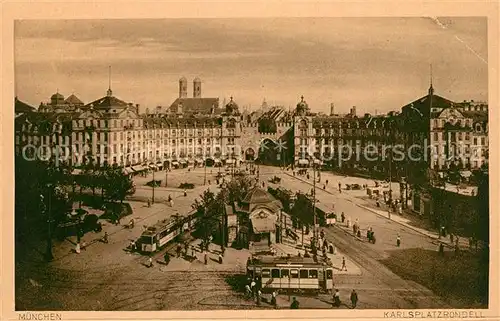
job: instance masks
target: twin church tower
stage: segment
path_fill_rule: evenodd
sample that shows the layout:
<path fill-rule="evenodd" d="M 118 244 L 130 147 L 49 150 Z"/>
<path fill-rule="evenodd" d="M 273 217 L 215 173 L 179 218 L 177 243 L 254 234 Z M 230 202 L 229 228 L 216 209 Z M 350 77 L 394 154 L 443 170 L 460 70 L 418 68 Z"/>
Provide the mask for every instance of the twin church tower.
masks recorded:
<path fill-rule="evenodd" d="M 179 81 L 179 98 L 187 98 L 188 93 L 187 86 L 187 79 L 183 76 Z M 193 98 L 201 98 L 201 81 L 197 76 L 193 81 Z"/>

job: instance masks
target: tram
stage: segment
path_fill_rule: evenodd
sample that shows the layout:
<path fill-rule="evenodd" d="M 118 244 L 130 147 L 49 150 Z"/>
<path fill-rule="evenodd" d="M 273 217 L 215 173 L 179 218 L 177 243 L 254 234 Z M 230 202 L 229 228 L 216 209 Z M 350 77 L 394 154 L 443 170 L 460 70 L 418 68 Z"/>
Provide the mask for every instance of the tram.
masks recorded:
<path fill-rule="evenodd" d="M 330 293 L 333 289 L 334 284 L 333 279 L 333 266 L 325 262 L 315 262 L 313 258 L 303 257 L 281 257 L 263 256 L 247 260 L 247 277 L 258 280 L 262 288 L 262 293 L 275 291 L 282 292 L 295 292 Z"/>
<path fill-rule="evenodd" d="M 147 228 L 142 234 L 138 241 L 138 245 L 140 250 L 145 253 L 151 253 L 159 250 L 168 243 L 184 233 L 193 231 L 197 220 L 197 211 L 192 211 L 185 217 L 173 217 L 160 221 L 154 225 Z"/>

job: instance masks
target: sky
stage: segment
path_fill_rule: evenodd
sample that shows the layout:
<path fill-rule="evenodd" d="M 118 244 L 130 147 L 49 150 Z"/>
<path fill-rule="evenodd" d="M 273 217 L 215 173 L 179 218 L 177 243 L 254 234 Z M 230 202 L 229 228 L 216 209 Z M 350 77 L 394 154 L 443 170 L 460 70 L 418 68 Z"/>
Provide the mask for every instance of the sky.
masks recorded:
<path fill-rule="evenodd" d="M 344 113 L 356 105 L 358 113 L 383 113 L 401 108 L 405 104 L 426 94 L 429 87 L 431 64 L 433 84 L 436 94 L 455 101 L 472 100 L 487 100 L 488 79 L 487 68 L 487 19 L 482 17 L 460 18 L 275 18 L 124 20 L 21 20 L 15 22 L 15 92 L 19 99 L 37 107 L 40 103 L 49 101 L 51 95 L 57 91 L 66 97 L 73 93 L 86 103 L 104 96 L 108 87 L 108 66 L 111 66 L 111 87 L 115 96 L 125 101 L 140 104 L 143 112 L 146 107 L 169 106 L 178 96 L 178 79 L 184 75 L 188 80 L 188 97 L 192 97 L 192 81 L 196 76 L 202 79 L 202 97 L 219 97 L 221 101 L 232 96 L 240 108 L 257 109 L 265 98 L 269 104 L 295 108 L 302 95 L 313 112 L 329 112 L 331 103 L 335 103 L 335 112 Z"/>

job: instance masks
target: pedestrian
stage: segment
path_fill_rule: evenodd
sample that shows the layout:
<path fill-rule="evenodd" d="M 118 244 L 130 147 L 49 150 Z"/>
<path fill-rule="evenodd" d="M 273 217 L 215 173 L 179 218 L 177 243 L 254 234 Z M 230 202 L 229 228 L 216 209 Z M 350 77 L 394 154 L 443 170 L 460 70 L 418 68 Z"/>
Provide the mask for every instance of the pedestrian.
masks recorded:
<path fill-rule="evenodd" d="M 340 298 L 340 294 L 338 289 L 336 289 L 334 294 L 333 297 L 333 306 L 338 307 L 340 307 L 341 302 Z"/>
<path fill-rule="evenodd" d="M 184 193 L 184 197 L 187 197 L 187 191 L 185 189 L 183 195 Z"/>
<path fill-rule="evenodd" d="M 149 198 L 148 198 L 147 202 L 147 206 L 150 207 L 151 206 L 151 202 Z"/>
<path fill-rule="evenodd" d="M 246 284 L 245 287 L 245 294 L 247 298 L 250 298 L 252 293 L 251 289 L 249 284 Z"/>
<path fill-rule="evenodd" d="M 367 239 L 370 241 L 371 241 L 371 235 L 370 231 L 371 233 L 371 228 L 368 228 L 366 234 Z"/>
<path fill-rule="evenodd" d="M 149 268 L 153 267 L 153 261 L 152 257 L 149 257 L 148 262 L 148 266 Z"/>
<path fill-rule="evenodd" d="M 179 244 L 177 244 L 176 253 L 178 258 L 179 256 L 180 258 L 180 256 L 182 249 L 181 245 Z"/>
<path fill-rule="evenodd" d="M 357 231 L 357 237 L 360 238 L 361 238 L 361 232 L 359 228 Z"/>
<path fill-rule="evenodd" d="M 204 264 L 207 265 L 208 263 L 208 255 L 205 251 L 204 256 Z"/>
<path fill-rule="evenodd" d="M 324 191 L 326 189 L 326 185 L 324 183 L 323 188 Z"/>
<path fill-rule="evenodd" d="M 353 309 L 356 308 L 357 300 L 358 302 L 358 296 L 355 290 L 353 289 L 351 293 L 350 300 L 351 298 L 352 307 Z"/>
<path fill-rule="evenodd" d="M 277 304 L 276 291 L 273 291 L 272 294 L 271 300 L 271 304 L 275 309 L 277 308 Z"/>
<path fill-rule="evenodd" d="M 219 264 L 222 264 L 223 262 L 223 258 L 221 254 L 219 254 L 218 257 Z"/>
<path fill-rule="evenodd" d="M 170 257 L 167 251 L 164 256 L 165 264 L 168 265 L 170 261 Z"/>
<path fill-rule="evenodd" d="M 343 271 L 345 269 L 346 272 L 347 270 L 346 264 L 345 257 L 343 257 L 342 260 L 342 264 L 341 271 Z"/>
<path fill-rule="evenodd" d="M 104 243 L 108 243 L 109 241 L 109 237 L 107 232 L 105 232 L 105 233 L 102 240 L 103 240 Z"/>
<path fill-rule="evenodd" d="M 398 232 L 397 237 L 396 243 L 397 247 L 400 247 L 401 241 L 401 239 L 399 234 Z"/>
<path fill-rule="evenodd" d="M 341 185 L 340 181 L 338 184 L 339 192 L 340 194 L 342 192 Z"/>
<path fill-rule="evenodd" d="M 441 242 L 439 246 L 439 255 L 444 257 L 444 244 Z"/>
<path fill-rule="evenodd" d="M 341 220 L 343 224 L 345 221 L 345 215 L 343 211 L 341 214 Z"/>
<path fill-rule="evenodd" d="M 293 300 L 290 307 L 292 309 L 299 309 L 299 303 L 296 298 L 297 297 L 293 297 Z"/>
<path fill-rule="evenodd" d="M 260 306 L 261 301 L 261 297 L 262 293 L 260 289 L 258 291 L 257 289 L 256 301 L 258 306 Z"/>
<path fill-rule="evenodd" d="M 189 245 L 186 241 L 184 244 L 184 249 L 186 257 L 188 255 L 188 251 Z"/>
<path fill-rule="evenodd" d="M 327 186 L 328 184 L 328 180 L 327 179 L 325 183 L 326 183 Z"/>
<path fill-rule="evenodd" d="M 82 241 L 81 248 L 82 250 L 86 250 L 87 244 L 85 241 Z"/>

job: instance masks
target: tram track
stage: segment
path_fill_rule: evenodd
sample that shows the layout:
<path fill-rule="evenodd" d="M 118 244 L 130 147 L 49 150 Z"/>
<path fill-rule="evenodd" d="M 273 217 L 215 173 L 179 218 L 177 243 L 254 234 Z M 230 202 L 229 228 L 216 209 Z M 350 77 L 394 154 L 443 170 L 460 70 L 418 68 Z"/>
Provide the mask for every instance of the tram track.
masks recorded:
<path fill-rule="evenodd" d="M 405 302 L 405 306 L 400 306 L 400 308 L 442 308 L 448 305 L 431 291 L 417 283 L 405 280 L 392 272 L 384 265 L 378 261 L 377 253 L 375 253 L 363 243 L 353 242 L 353 237 L 345 231 L 339 228 L 325 230 L 326 235 L 333 239 L 337 248 L 343 253 L 345 253 L 361 267 L 362 272 L 361 281 L 357 288 L 363 288 L 363 279 L 376 279 L 380 282 L 380 286 L 393 290 L 392 295 L 396 295 L 395 299 L 399 299 L 399 301 Z M 422 298 L 426 298 L 430 305 L 423 304 Z M 351 279 L 356 279 L 356 276 L 352 276 Z M 395 287 L 399 291 L 394 291 Z"/>

